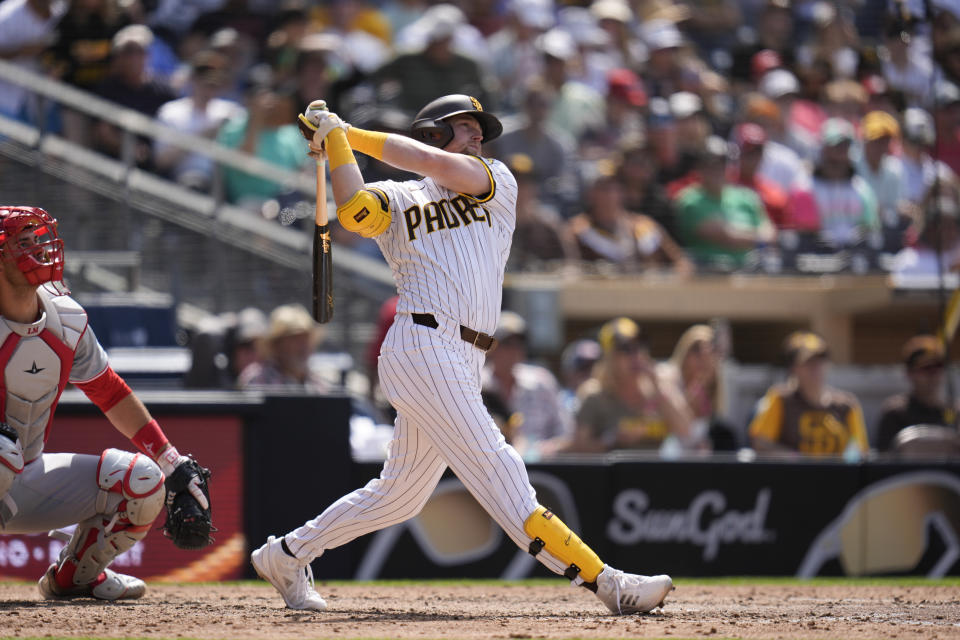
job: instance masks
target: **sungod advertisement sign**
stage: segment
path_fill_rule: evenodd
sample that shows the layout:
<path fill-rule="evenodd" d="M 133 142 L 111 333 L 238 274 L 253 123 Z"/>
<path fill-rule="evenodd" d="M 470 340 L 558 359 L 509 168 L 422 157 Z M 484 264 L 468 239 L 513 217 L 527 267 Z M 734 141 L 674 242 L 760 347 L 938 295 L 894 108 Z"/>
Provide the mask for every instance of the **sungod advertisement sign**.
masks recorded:
<path fill-rule="evenodd" d="M 904 464 L 619 462 L 612 464 L 530 465 L 530 476 L 541 501 L 573 527 L 604 561 L 631 571 L 689 576 L 734 575 L 878 575 L 901 574 L 941 576 L 960 572 L 960 464 L 927 466 Z M 447 477 L 418 517 L 347 546 L 340 553 L 351 554 L 356 578 L 445 577 L 491 577 L 514 578 L 549 575 L 536 561 L 506 538 L 453 475 Z M 356 482 L 379 472 L 376 465 L 358 465 Z"/>

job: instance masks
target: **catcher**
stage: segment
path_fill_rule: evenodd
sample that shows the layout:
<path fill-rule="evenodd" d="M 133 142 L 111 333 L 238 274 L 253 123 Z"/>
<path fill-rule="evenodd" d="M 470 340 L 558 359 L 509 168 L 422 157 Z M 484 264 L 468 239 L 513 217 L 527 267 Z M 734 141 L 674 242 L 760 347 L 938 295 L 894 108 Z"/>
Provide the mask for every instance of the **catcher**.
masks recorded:
<path fill-rule="evenodd" d="M 103 600 L 134 599 L 146 593 L 143 580 L 111 571 L 107 565 L 145 536 L 162 509 L 168 509 L 164 531 L 179 547 L 198 548 L 207 545 L 211 528 L 207 470 L 176 450 L 142 403 L 107 363 L 107 356 L 88 325 L 86 314 L 62 283 L 64 256 L 56 220 L 41 208 L 0 205 L 0 366 L 4 372 L 0 399 L 0 534 L 46 532 L 67 542 L 58 559 L 39 580 L 38 588 L 44 599 L 91 597 Z M 68 382 L 75 384 L 97 405 L 116 429 L 129 438 L 142 454 L 107 448 L 100 456 L 42 452 L 60 395 Z M 72 536 L 55 530 L 73 524 L 77 526 Z"/>

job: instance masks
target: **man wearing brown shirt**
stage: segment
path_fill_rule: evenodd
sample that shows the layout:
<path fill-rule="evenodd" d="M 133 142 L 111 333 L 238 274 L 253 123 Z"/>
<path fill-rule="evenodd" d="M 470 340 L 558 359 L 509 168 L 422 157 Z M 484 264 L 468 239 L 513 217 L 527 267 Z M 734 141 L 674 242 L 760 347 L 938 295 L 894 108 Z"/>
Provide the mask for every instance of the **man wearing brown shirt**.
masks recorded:
<path fill-rule="evenodd" d="M 821 337 L 811 332 L 799 331 L 787 336 L 785 350 L 791 373 L 785 383 L 772 386 L 759 404 L 757 412 L 749 428 L 752 445 L 759 453 L 779 453 L 811 455 L 841 455 L 850 449 L 861 454 L 867 453 L 868 445 L 862 410 L 854 395 L 827 386 L 825 381 L 829 363 L 828 347 Z"/>

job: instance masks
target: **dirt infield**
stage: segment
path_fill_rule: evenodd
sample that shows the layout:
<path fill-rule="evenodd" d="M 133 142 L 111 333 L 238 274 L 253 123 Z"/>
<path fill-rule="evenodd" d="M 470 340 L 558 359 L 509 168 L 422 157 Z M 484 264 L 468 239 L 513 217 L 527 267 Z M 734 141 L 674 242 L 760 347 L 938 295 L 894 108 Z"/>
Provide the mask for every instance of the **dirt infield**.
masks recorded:
<path fill-rule="evenodd" d="M 330 608 L 321 614 L 286 610 L 276 593 L 266 585 L 167 586 L 154 584 L 142 600 L 110 605 L 91 600 L 67 602 L 40 601 L 33 585 L 0 583 L 0 637 L 77 636 L 100 638 L 127 637 L 166 638 L 383 638 L 671 638 L 926 639 L 960 638 L 960 588 L 940 586 L 784 586 L 780 585 L 732 586 L 684 585 L 682 579 L 661 612 L 643 616 L 611 617 L 590 593 L 566 586 L 489 585 L 477 586 L 446 586 L 318 585 Z"/>

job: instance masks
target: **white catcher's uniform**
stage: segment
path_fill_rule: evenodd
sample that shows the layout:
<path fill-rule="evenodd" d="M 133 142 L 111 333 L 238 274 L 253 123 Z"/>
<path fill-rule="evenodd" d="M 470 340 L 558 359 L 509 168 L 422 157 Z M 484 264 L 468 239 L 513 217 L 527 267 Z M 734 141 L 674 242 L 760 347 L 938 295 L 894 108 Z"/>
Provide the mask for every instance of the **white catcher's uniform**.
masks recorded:
<path fill-rule="evenodd" d="M 296 557 L 315 557 L 354 538 L 412 518 L 422 509 L 448 465 L 478 501 L 524 551 L 532 539 L 524 532 L 524 523 L 539 505 L 521 458 L 505 440 L 481 400 L 481 372 L 485 353 L 460 337 L 459 325 L 489 334 L 494 332 L 500 312 L 503 276 L 516 220 L 516 181 L 506 166 L 497 160 L 482 159 L 490 175 L 492 191 L 483 198 L 459 195 L 427 178 L 402 182 L 384 181 L 366 185 L 387 198 L 392 216 L 390 227 L 375 239 L 393 272 L 399 295 L 397 314 L 381 348 L 379 374 L 383 390 L 398 414 L 387 460 L 379 478 L 336 501 L 320 515 L 284 537 Z M 568 566 L 544 550 L 535 557 L 560 575 Z M 412 313 L 432 313 L 440 326 L 432 328 L 413 323 Z"/>
<path fill-rule="evenodd" d="M 24 467 L 5 495 L 0 496 L 0 533 L 37 533 L 81 522 L 99 514 L 112 514 L 125 496 L 116 492 L 102 495 L 97 483 L 99 456 L 67 453 L 48 454 L 43 452 L 58 400 L 66 384 L 90 382 L 106 371 L 108 364 L 107 355 L 88 326 L 86 312 L 70 296 L 58 295 L 41 286 L 38 290 L 42 316 L 34 323 L 22 324 L 0 317 L 0 367 L 4 372 L 0 387 L 0 405 L 5 421 L 17 431 L 23 451 Z"/>

